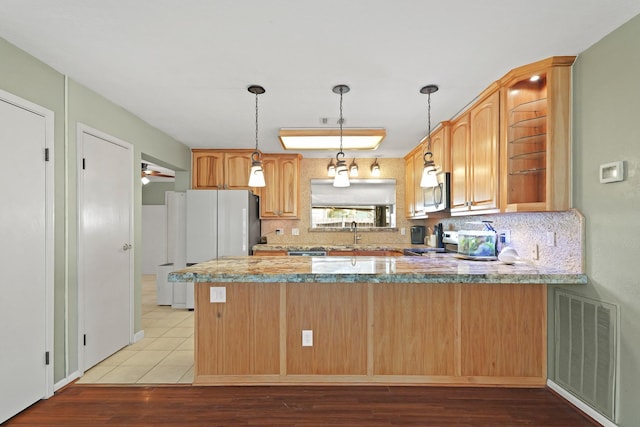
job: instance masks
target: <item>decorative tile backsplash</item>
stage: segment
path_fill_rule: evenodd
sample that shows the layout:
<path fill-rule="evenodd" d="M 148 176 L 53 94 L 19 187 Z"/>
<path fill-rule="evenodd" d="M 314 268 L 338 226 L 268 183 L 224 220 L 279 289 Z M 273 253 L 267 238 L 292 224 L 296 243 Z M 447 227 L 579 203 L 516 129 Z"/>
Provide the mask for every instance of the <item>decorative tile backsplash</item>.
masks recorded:
<path fill-rule="evenodd" d="M 485 220 L 492 220 L 492 225 L 497 231 L 509 230 L 511 241 L 509 246 L 513 247 L 522 258 L 531 260 L 534 264 L 563 269 L 575 273 L 580 273 L 584 272 L 583 259 L 584 235 L 584 218 L 576 209 L 562 212 L 516 213 L 446 218 L 438 221 L 430 220 L 426 222 L 431 226 L 438 222 L 442 222 L 444 230 L 459 230 L 464 229 L 481 230 L 483 226 L 475 223 Z M 537 244 L 538 261 L 534 259 L 534 253 Z"/>

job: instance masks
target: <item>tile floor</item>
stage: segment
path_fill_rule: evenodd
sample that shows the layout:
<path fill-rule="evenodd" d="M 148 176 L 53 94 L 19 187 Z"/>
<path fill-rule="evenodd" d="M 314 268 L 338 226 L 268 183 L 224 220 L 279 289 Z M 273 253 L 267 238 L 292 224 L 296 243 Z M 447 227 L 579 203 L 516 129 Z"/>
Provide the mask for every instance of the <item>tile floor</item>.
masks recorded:
<path fill-rule="evenodd" d="M 173 309 L 169 306 L 156 306 L 156 275 L 144 275 L 142 279 L 142 327 L 144 331 L 144 338 L 135 344 L 129 345 L 90 369 L 76 383 L 81 384 L 189 384 L 193 382 L 194 346 L 194 321 L 193 312 L 185 309 Z"/>

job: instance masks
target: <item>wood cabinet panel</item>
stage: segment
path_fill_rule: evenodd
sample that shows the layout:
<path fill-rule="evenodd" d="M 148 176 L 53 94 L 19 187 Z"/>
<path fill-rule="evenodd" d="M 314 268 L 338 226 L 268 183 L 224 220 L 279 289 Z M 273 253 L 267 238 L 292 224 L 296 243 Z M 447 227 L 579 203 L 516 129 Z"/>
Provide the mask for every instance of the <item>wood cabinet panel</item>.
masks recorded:
<path fill-rule="evenodd" d="M 219 284 L 195 284 L 196 295 L 195 326 L 196 333 L 195 350 L 197 362 L 195 376 L 202 375 L 279 374 L 280 365 L 279 341 L 280 297 L 279 286 L 275 284 L 233 283 L 233 285 Z M 226 288 L 226 303 L 209 303 L 210 287 L 222 286 Z"/>
<path fill-rule="evenodd" d="M 251 189 L 248 185 L 249 176 L 252 162 L 251 157 L 251 152 L 243 151 L 241 152 L 230 152 L 225 154 L 225 183 L 227 189 Z"/>
<path fill-rule="evenodd" d="M 455 286 L 404 284 L 375 285 L 373 293 L 373 317 L 375 321 L 373 332 L 373 366 L 375 375 L 436 375 L 451 376 L 455 375 L 455 345 L 456 331 Z"/>
<path fill-rule="evenodd" d="M 471 210 L 497 209 L 499 201 L 498 187 L 499 179 L 499 140 L 498 136 L 499 128 L 499 94 L 497 90 L 489 97 L 472 108 L 470 112 L 470 137 L 469 178 L 470 206 Z"/>
<path fill-rule="evenodd" d="M 451 208 L 451 212 L 467 210 L 467 202 L 469 198 L 467 193 L 468 171 L 468 152 L 470 133 L 470 124 L 469 113 L 462 115 L 452 122 L 451 129 L 450 151 L 451 155 Z"/>
<path fill-rule="evenodd" d="M 260 215 L 262 219 L 269 219 L 273 218 L 286 219 L 297 219 L 300 187 L 299 180 L 299 171 L 300 155 L 263 155 L 263 167 L 266 186 L 260 189 L 259 192 L 261 198 L 260 207 Z"/>
<path fill-rule="evenodd" d="M 519 286 L 494 284 L 465 286 L 461 295 L 460 309 L 461 317 L 461 375 L 466 376 L 531 377 L 546 378 L 546 320 L 547 312 L 546 285 L 525 285 Z"/>
<path fill-rule="evenodd" d="M 499 102 L 500 98 L 499 91 L 495 90 L 475 105 L 467 112 L 452 122 L 451 135 L 451 212 L 456 214 L 475 213 L 482 211 L 498 211 L 499 197 L 498 191 L 499 175 Z"/>
<path fill-rule="evenodd" d="M 289 252 L 285 251 L 281 251 L 257 250 L 259 251 L 254 251 L 253 254 L 255 256 L 287 256 Z"/>
<path fill-rule="evenodd" d="M 251 150 L 224 150 L 202 149 L 192 149 L 192 189 L 252 189 L 247 185 L 251 164 Z"/>
<path fill-rule="evenodd" d="M 287 324 L 286 329 L 286 371 L 288 375 L 365 375 L 367 371 L 367 284 L 313 284 L 294 284 L 287 286 L 286 299 Z M 302 330 L 313 330 L 313 347 L 302 347 Z"/>
<path fill-rule="evenodd" d="M 570 209 L 572 205 L 571 192 L 571 93 L 571 67 L 576 57 L 553 57 L 512 70 L 502 79 L 501 154 L 501 207 L 505 212 L 528 211 L 553 211 Z"/>
<path fill-rule="evenodd" d="M 224 184 L 224 153 L 220 152 L 192 151 L 192 189 L 217 189 Z"/>

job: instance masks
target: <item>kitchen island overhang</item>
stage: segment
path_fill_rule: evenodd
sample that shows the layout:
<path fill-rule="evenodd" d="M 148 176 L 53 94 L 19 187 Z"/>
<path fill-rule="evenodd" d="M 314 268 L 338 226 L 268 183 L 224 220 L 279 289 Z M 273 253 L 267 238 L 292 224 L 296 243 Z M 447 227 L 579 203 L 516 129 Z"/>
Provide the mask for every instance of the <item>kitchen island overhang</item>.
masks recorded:
<path fill-rule="evenodd" d="M 546 380 L 547 284 L 585 284 L 587 276 L 525 265 L 506 265 L 495 262 L 479 262 L 460 260 L 452 256 L 440 254 L 434 257 L 267 257 L 232 257 L 213 260 L 170 274 L 170 281 L 193 281 L 195 288 L 195 350 L 194 385 L 328 384 L 453 385 L 544 386 Z M 225 289 L 225 302 L 211 302 L 221 287 Z"/>

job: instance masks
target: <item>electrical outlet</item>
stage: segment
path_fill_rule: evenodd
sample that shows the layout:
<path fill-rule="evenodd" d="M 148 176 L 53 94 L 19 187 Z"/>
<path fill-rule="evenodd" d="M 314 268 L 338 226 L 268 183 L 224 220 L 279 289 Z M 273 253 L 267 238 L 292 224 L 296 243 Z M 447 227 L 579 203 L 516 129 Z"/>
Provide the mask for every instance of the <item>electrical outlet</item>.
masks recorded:
<path fill-rule="evenodd" d="M 276 235 L 281 235 L 283 234 L 283 230 L 281 229 L 276 229 L 275 232 Z"/>
<path fill-rule="evenodd" d="M 226 303 L 226 287 L 210 287 L 210 303 Z"/>
<path fill-rule="evenodd" d="M 293 236 L 298 236 L 299 234 L 299 229 L 297 228 L 292 228 L 291 232 Z"/>
<path fill-rule="evenodd" d="M 550 231 L 552 232 L 546 232 L 546 245 L 550 247 L 555 247 L 556 245 L 556 237 L 555 232 Z"/>
<path fill-rule="evenodd" d="M 503 236 L 504 234 L 504 243 L 507 244 L 511 243 L 511 237 L 510 230 L 498 230 L 497 233 L 499 241 L 500 241 L 500 236 Z"/>
<path fill-rule="evenodd" d="M 531 256 L 532 260 L 539 260 L 539 245 L 535 243 L 532 249 Z"/>
<path fill-rule="evenodd" d="M 400 231 L 401 231 L 401 235 L 406 235 L 406 228 L 402 227 Z"/>
<path fill-rule="evenodd" d="M 313 331 L 311 330 L 302 330 L 302 346 L 304 347 L 309 346 L 309 347 L 313 346 Z"/>

